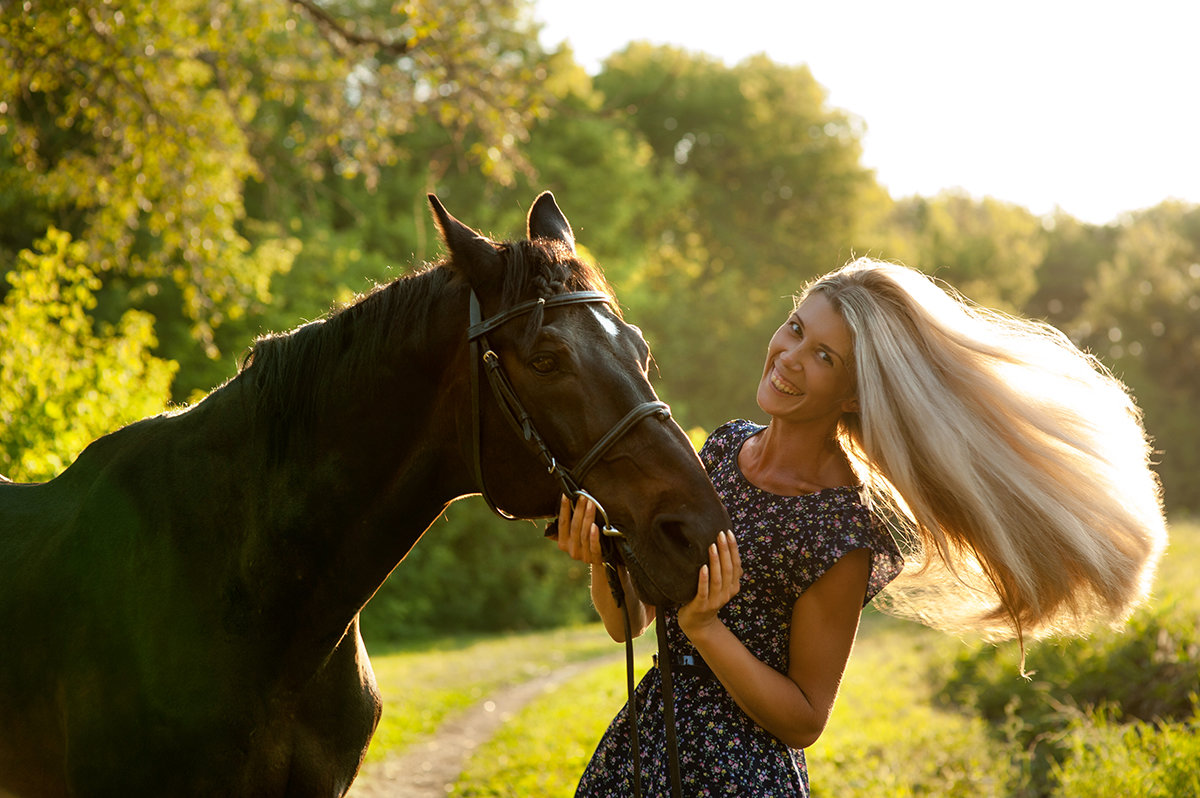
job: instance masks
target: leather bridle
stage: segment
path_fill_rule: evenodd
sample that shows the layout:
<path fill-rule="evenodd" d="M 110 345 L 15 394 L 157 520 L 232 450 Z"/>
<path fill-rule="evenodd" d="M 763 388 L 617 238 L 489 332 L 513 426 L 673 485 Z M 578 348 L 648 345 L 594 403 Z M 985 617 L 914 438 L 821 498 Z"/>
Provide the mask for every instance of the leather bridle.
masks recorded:
<path fill-rule="evenodd" d="M 588 498 L 595 506 L 602 534 L 601 543 L 609 585 L 617 604 L 623 610 L 627 671 L 628 711 L 635 797 L 641 795 L 641 775 L 631 625 L 628 606 L 616 567 L 622 555 L 617 552 L 618 547 L 628 556 L 633 556 L 623 533 L 613 526 L 604 508 L 597 499 L 581 487 L 586 474 L 609 449 L 643 419 L 653 415 L 666 422 L 671 416 L 669 406 L 661 401 L 647 401 L 633 407 L 569 469 L 553 455 L 515 391 L 487 337 L 487 333 L 538 308 L 546 309 L 575 304 L 600 303 L 607 305 L 613 300 L 601 291 L 575 291 L 519 303 L 483 321 L 477 294 L 471 289 L 468 332 L 474 469 L 479 490 L 492 511 L 508 520 L 514 518 L 495 503 L 487 489 L 482 460 L 480 385 L 479 372 L 483 369 L 497 404 L 515 432 L 531 445 L 546 471 L 559 482 L 562 492 L 573 501 L 582 496 Z M 658 664 L 663 682 L 664 710 L 673 797 L 680 795 L 680 778 L 673 711 L 671 660 L 665 636 L 665 623 L 656 620 L 659 646 Z"/>
<path fill-rule="evenodd" d="M 624 534 L 612 526 L 605 510 L 593 496 L 582 489 L 584 477 L 605 453 L 643 419 L 653 415 L 664 421 L 670 418 L 670 407 L 662 401 L 648 401 L 636 405 L 604 435 L 570 469 L 554 456 L 513 387 L 487 337 L 488 333 L 509 321 L 527 314 L 539 307 L 546 309 L 574 304 L 596 303 L 611 304 L 611 298 L 601 291 L 576 291 L 523 302 L 483 320 L 477 294 L 470 292 L 470 326 L 467 334 L 470 345 L 474 467 L 479 489 L 489 507 L 501 517 L 512 518 L 491 497 L 485 482 L 482 459 L 479 371 L 483 369 L 497 404 L 513 430 L 531 446 L 549 474 L 559 482 L 562 492 L 573 500 L 584 495 L 596 505 L 604 535 L 622 539 Z"/>

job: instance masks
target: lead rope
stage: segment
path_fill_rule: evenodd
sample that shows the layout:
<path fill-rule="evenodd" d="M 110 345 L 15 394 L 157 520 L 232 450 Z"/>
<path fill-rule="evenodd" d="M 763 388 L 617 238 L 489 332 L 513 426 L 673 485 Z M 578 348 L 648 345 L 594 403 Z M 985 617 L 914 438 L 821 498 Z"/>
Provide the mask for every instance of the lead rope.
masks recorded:
<path fill-rule="evenodd" d="M 630 612 L 617 569 L 610 558 L 606 556 L 604 564 L 611 593 L 622 612 L 625 635 L 625 650 L 626 656 L 629 733 L 633 770 L 633 798 L 641 798 L 641 765 L 635 685 L 633 639 Z M 674 695 L 670 652 L 666 637 L 665 619 L 657 614 L 655 620 L 659 651 L 656 662 L 660 670 L 664 705 L 664 721 L 666 732 L 672 798 L 681 798 L 681 779 L 674 716 Z"/>
<path fill-rule="evenodd" d="M 664 706 L 664 718 L 672 794 L 673 798 L 681 798 L 681 779 L 674 713 L 674 698 L 671 657 L 666 635 L 666 628 L 665 618 L 655 616 L 659 650 L 658 658 L 661 675 Z"/>
<path fill-rule="evenodd" d="M 633 778 L 634 798 L 641 798 L 641 768 L 638 723 L 638 715 L 635 688 L 635 674 L 632 627 L 628 605 L 616 567 L 607 556 L 604 563 L 610 590 L 617 604 L 621 608 L 625 634 L 625 653 L 626 657 L 628 709 L 627 714 L 630 726 L 629 735 L 633 769 Z"/>
<path fill-rule="evenodd" d="M 634 407 L 582 457 L 571 472 L 557 463 L 503 372 L 499 358 L 487 342 L 486 333 L 510 320 L 535 309 L 582 302 L 611 302 L 611 298 L 601 292 L 581 291 L 521 303 L 486 320 L 481 320 L 481 307 L 473 289 L 469 296 L 469 344 L 471 409 L 474 422 L 473 458 L 480 491 L 487 505 L 500 516 L 510 520 L 514 517 L 498 507 L 489 494 L 483 475 L 480 428 L 479 363 L 486 367 L 486 374 L 499 408 L 515 431 L 534 447 L 550 474 L 558 479 L 564 493 L 574 499 L 584 495 L 595 505 L 603 520 L 605 566 L 611 592 L 622 611 L 625 634 L 630 740 L 633 763 L 634 796 L 641 797 L 641 770 L 634 675 L 634 659 L 630 613 L 615 565 L 617 556 L 612 539 L 624 537 L 609 521 L 603 506 L 579 486 L 585 474 L 612 445 L 644 418 L 654 414 L 664 420 L 670 419 L 670 408 L 662 401 L 648 401 Z M 664 710 L 673 798 L 681 798 L 681 789 L 674 717 L 674 707 L 669 648 L 665 636 L 665 621 L 658 619 L 659 655 L 664 697 Z"/>

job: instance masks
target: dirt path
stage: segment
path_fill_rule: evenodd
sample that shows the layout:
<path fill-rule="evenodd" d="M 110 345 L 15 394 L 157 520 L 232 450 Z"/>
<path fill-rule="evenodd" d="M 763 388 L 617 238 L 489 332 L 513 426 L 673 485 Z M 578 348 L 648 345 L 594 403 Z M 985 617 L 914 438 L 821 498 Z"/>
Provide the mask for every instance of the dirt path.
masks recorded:
<path fill-rule="evenodd" d="M 468 759 L 480 745 L 491 739 L 498 729 L 530 701 L 542 693 L 593 667 L 612 662 L 615 657 L 607 655 L 600 658 L 568 665 L 544 675 L 503 690 L 474 706 L 447 719 L 430 740 L 414 745 L 402 754 L 365 767 L 348 794 L 348 798 L 444 798 L 464 768 Z"/>

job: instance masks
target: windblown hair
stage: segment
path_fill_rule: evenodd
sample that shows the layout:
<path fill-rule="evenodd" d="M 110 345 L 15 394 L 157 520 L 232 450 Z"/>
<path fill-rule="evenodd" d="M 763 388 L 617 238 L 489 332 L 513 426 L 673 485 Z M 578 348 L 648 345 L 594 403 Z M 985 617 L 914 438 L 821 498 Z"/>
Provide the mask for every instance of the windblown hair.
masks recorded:
<path fill-rule="evenodd" d="M 909 564 L 884 596 L 884 609 L 948 631 L 977 633 L 990 640 L 1079 633 L 1095 622 L 1121 623 L 1146 596 L 1166 540 L 1159 484 L 1150 466 L 1150 449 L 1139 412 L 1124 386 L 1096 360 L 1051 326 L 977 307 L 912 268 L 862 258 L 811 283 L 804 294 L 824 294 L 850 326 L 854 341 L 852 356 L 860 413 L 845 415 L 838 434 L 871 503 L 896 525 Z"/>

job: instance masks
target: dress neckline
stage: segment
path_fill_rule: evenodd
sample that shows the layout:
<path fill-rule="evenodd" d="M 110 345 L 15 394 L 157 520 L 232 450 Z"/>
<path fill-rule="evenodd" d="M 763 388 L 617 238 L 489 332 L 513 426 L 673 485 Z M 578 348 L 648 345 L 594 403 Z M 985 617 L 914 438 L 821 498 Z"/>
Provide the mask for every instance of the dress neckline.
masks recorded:
<path fill-rule="evenodd" d="M 740 439 L 732 449 L 731 456 L 732 468 L 738 479 L 748 487 L 761 494 L 782 499 L 804 499 L 824 494 L 833 493 L 850 492 L 857 496 L 861 495 L 861 485 L 853 485 L 831 486 L 803 493 L 793 494 L 784 494 L 773 492 L 754 483 L 744 473 L 740 465 L 739 459 L 742 448 L 749 439 L 762 432 L 766 427 L 747 420 L 748 427 L 750 431 Z"/>

